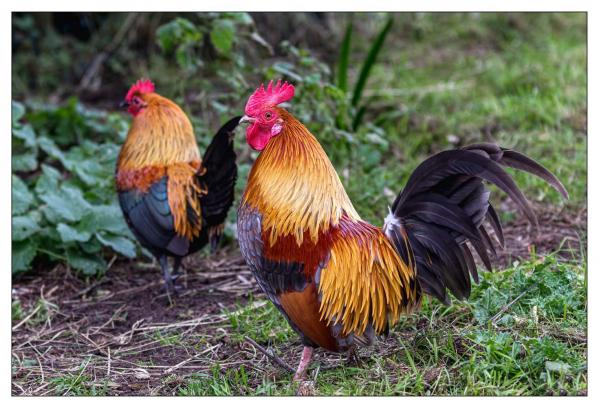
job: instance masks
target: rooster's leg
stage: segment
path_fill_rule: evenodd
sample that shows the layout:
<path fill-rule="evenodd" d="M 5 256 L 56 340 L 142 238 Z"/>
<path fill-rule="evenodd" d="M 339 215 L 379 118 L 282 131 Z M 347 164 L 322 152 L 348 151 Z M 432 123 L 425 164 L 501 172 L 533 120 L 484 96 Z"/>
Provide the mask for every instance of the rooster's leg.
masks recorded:
<path fill-rule="evenodd" d="M 301 381 L 305 379 L 306 372 L 309 365 L 311 361 L 313 350 L 313 348 L 309 346 L 304 346 L 301 359 L 298 367 L 293 379 L 296 381 Z"/>
<path fill-rule="evenodd" d="M 173 268 L 173 272 L 171 276 L 172 283 L 174 284 L 177 279 L 181 276 L 181 272 L 180 274 L 179 271 L 182 261 L 182 257 L 175 257 L 174 260 Z"/>
<path fill-rule="evenodd" d="M 166 291 L 167 289 L 167 294 L 173 293 L 173 280 L 170 271 L 168 263 L 168 260 L 166 255 L 162 255 L 159 257 L 159 261 L 163 275 Z"/>

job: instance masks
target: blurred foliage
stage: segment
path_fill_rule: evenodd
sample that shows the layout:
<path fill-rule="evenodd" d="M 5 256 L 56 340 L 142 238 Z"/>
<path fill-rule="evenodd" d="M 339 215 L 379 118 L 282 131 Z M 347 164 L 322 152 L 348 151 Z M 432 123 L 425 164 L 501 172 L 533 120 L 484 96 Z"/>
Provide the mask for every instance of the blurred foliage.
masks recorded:
<path fill-rule="evenodd" d="M 232 116 L 240 114 L 249 94 L 262 82 L 279 77 L 293 82 L 297 89 L 288 109 L 316 135 L 336 167 L 353 203 L 364 218 L 379 225 L 387 207 L 417 164 L 433 152 L 477 141 L 493 141 L 516 148 L 540 160 L 563 180 L 572 195 L 571 206 L 580 206 L 586 199 L 586 21 L 583 14 L 503 14 L 485 13 L 393 14 L 382 13 L 277 15 L 276 23 L 287 19 L 322 21 L 322 25 L 306 27 L 305 37 L 320 35 L 322 46 L 309 49 L 286 40 L 271 45 L 267 38 L 280 38 L 272 32 L 286 29 L 260 14 L 236 13 L 35 13 L 15 13 L 13 17 L 13 272 L 28 271 L 36 261 L 47 269 L 47 262 L 66 261 L 72 268 L 91 274 L 103 271 L 114 253 L 133 257 L 137 251 L 120 215 L 113 184 L 115 160 L 131 119 L 121 113 L 112 112 L 132 82 L 141 77 L 152 78 L 159 93 L 174 100 L 190 115 L 202 153 L 220 124 Z M 530 198 L 560 204 L 559 196 L 540 181 L 518 173 L 517 181 Z M 237 145 L 240 172 L 236 189 L 239 198 L 256 154 L 239 138 Z M 226 227 L 228 238 L 235 235 L 235 211 L 231 210 Z M 302 38 L 302 32 L 284 34 L 283 38 Z"/>

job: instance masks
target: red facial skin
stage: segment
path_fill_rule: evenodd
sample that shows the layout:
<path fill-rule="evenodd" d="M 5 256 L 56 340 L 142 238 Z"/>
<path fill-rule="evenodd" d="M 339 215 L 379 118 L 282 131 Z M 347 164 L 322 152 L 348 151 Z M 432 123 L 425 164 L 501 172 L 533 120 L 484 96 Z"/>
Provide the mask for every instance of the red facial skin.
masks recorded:
<path fill-rule="evenodd" d="M 147 107 L 147 105 L 139 96 L 135 95 L 128 100 L 127 101 L 128 105 L 127 110 L 131 115 L 135 117 L 143 111 L 143 109 Z"/>
<path fill-rule="evenodd" d="M 134 117 L 141 113 L 147 106 L 146 102 L 143 95 L 152 93 L 155 91 L 155 87 L 153 83 L 148 79 L 140 79 L 130 87 L 121 106 L 126 107 L 128 112 Z"/>
<path fill-rule="evenodd" d="M 273 108 L 266 108 L 256 117 L 250 117 L 251 125 L 247 128 L 246 137 L 247 142 L 254 150 L 261 151 L 263 150 L 271 138 L 278 135 L 282 129 L 282 120 L 278 112 Z"/>

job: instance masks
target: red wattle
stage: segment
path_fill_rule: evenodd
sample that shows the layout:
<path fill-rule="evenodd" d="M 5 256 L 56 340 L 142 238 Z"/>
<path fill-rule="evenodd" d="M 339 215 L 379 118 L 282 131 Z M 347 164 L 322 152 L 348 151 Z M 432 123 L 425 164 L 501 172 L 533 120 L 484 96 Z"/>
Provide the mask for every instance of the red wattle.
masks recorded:
<path fill-rule="evenodd" d="M 262 151 L 272 136 L 269 132 L 262 129 L 255 124 L 254 124 L 248 128 L 246 132 L 246 139 L 251 148 L 257 151 Z"/>

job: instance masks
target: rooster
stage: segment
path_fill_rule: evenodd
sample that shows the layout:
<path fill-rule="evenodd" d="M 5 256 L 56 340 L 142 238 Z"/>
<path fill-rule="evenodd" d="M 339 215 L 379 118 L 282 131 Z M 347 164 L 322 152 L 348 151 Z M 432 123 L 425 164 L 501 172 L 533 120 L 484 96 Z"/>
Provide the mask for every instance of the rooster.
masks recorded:
<path fill-rule="evenodd" d="M 232 118 L 220 129 L 207 149 L 202 161 L 191 123 L 181 108 L 172 101 L 155 93 L 154 84 L 148 80 L 138 80 L 129 90 L 121 105 L 134 117 L 125 142 L 118 156 L 116 172 L 116 183 L 120 205 L 128 225 L 142 246 L 149 250 L 159 262 L 168 294 L 173 293 L 175 280 L 183 257 L 197 251 L 209 242 L 214 252 L 223 232 L 224 220 L 233 201 L 235 180 L 237 176 L 236 155 L 233 149 L 232 135 L 241 117 Z M 168 257 L 174 258 L 172 273 L 169 268 Z"/>
<path fill-rule="evenodd" d="M 537 224 L 534 212 L 502 165 L 529 172 L 544 179 L 567 198 L 567 192 L 558 179 L 542 166 L 523 154 L 487 142 L 438 153 L 419 164 L 393 203 L 381 229 L 362 220 L 354 208 L 333 166 L 318 141 L 302 123 L 280 105 L 294 97 L 294 85 L 271 81 L 265 89 L 263 84 L 249 97 L 241 123 L 247 124 L 246 135 L 247 143 L 260 153 L 253 166 L 238 211 L 238 238 L 242 254 L 260 287 L 301 338 L 304 348 L 294 379 L 303 380 L 315 346 L 334 352 L 353 352 L 358 345 L 371 345 L 377 334 L 386 333 L 401 315 L 417 308 L 424 293 L 449 304 L 448 291 L 459 299 L 468 298 L 471 290 L 470 276 L 479 282 L 472 249 L 476 252 L 487 268 L 491 269 L 490 254 L 495 253 L 494 244 L 483 224 L 486 220 L 503 246 L 502 229 L 496 212 L 489 201 L 489 193 L 483 181 L 493 183 L 508 194 L 532 223 Z"/>

